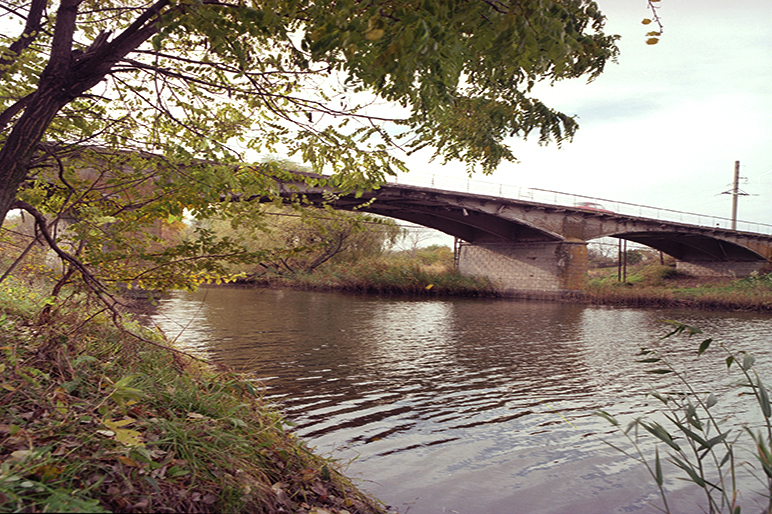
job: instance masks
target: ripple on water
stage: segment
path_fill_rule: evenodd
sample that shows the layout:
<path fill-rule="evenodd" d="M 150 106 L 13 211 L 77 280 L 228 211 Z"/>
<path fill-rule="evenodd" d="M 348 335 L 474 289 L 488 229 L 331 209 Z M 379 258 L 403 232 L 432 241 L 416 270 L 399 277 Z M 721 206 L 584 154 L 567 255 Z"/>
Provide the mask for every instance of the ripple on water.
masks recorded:
<path fill-rule="evenodd" d="M 657 411 L 657 401 L 646 396 L 653 384 L 663 391 L 676 387 L 672 377 L 654 377 L 645 373 L 633 356 L 643 346 L 673 352 L 675 364 L 689 370 L 689 378 L 704 389 L 729 390 L 731 381 L 719 352 L 697 359 L 694 350 L 700 340 L 660 339 L 668 328 L 656 320 L 668 317 L 701 327 L 715 339 L 756 353 L 761 371 L 772 372 L 769 317 L 760 315 L 600 308 L 553 303 L 475 300 L 407 300 L 287 291 L 212 289 L 192 294 L 176 294 L 161 303 L 155 321 L 174 336 L 187 326 L 179 339 L 185 346 L 261 376 L 267 388 L 265 399 L 278 403 L 299 434 L 321 453 L 329 452 L 350 463 L 349 474 L 366 478 L 365 488 L 403 512 L 513 513 L 541 513 L 656 512 L 647 502 L 656 501 L 656 490 L 643 468 L 603 443 L 623 444 L 617 432 L 592 412 L 601 407 L 625 419 Z M 667 486 L 675 490 L 674 504 L 683 512 L 695 511 L 695 496 L 683 491 L 671 472 Z M 722 395 L 716 412 L 745 412 L 736 395 Z"/>

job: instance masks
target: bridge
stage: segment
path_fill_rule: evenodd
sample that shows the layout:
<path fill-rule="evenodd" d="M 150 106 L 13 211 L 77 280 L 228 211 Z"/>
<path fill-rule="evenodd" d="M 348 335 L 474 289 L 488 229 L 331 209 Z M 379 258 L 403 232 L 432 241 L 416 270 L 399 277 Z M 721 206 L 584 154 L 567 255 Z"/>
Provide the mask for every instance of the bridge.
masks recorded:
<path fill-rule="evenodd" d="M 612 237 L 640 243 L 675 257 L 679 270 L 690 275 L 744 277 L 758 270 L 772 259 L 772 225 L 740 222 L 740 231 L 732 220 L 541 190 L 499 185 L 487 194 L 469 192 L 471 182 L 467 180 L 467 192 L 436 188 L 433 177 L 430 186 L 388 183 L 376 190 L 364 192 L 361 196 L 337 194 L 333 188 L 306 185 L 302 183 L 279 183 L 281 196 L 302 195 L 315 204 L 327 203 L 337 209 L 362 211 L 394 218 L 436 229 L 462 240 L 457 257 L 461 274 L 487 277 L 512 296 L 548 298 L 581 295 L 586 285 L 588 264 L 587 243 L 595 238 Z"/>

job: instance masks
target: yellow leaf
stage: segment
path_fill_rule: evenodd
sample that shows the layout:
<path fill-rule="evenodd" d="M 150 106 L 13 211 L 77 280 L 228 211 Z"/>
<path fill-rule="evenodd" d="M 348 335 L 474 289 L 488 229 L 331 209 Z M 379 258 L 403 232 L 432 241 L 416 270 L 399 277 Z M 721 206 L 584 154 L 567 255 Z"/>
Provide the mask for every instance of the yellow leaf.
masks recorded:
<path fill-rule="evenodd" d="M 366 39 L 371 41 L 375 41 L 383 37 L 383 36 L 385 32 L 383 29 L 372 29 L 374 30 L 370 30 L 365 33 L 365 37 Z"/>
<path fill-rule="evenodd" d="M 651 38 L 646 40 L 646 44 L 651 45 L 657 44 L 659 40 L 658 38 Z"/>
<path fill-rule="evenodd" d="M 63 468 L 53 465 L 44 465 L 36 468 L 33 473 L 41 480 L 47 480 L 55 478 L 63 472 Z"/>
<path fill-rule="evenodd" d="M 141 433 L 135 430 L 127 429 L 116 429 L 114 439 L 128 446 L 144 446 L 144 444 Z"/>
<path fill-rule="evenodd" d="M 108 421 L 106 420 L 102 423 L 109 428 L 114 429 L 129 425 L 135 422 L 135 420 L 131 418 L 126 418 L 116 421 Z"/>
<path fill-rule="evenodd" d="M 652 20 L 647 18 L 642 20 L 642 24 L 647 25 L 652 23 Z"/>

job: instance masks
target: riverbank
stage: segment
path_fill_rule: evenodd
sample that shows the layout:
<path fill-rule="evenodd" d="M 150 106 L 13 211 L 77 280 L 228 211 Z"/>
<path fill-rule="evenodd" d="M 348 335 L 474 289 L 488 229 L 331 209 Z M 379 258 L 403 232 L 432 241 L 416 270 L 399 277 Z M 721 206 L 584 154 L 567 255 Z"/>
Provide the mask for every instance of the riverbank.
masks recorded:
<path fill-rule="evenodd" d="M 91 311 L 85 303 L 71 300 L 58 304 L 47 323 L 39 324 L 36 317 L 48 299 L 46 289 L 32 287 L 25 281 L 6 279 L 0 288 L 0 512 L 211 512 L 385 514 L 386 508 L 360 491 L 343 475 L 337 462 L 318 456 L 291 433 L 281 415 L 262 398 L 262 387 L 247 376 L 216 368 L 166 347 L 172 344 L 160 334 L 130 322 L 119 330 L 105 312 Z"/>
<path fill-rule="evenodd" d="M 376 294 L 392 294 L 416 296 L 476 296 L 495 297 L 501 295 L 489 280 L 483 278 L 462 276 L 451 263 L 424 264 L 418 260 L 398 259 L 363 259 L 355 262 L 320 267 L 312 273 L 298 273 L 284 274 L 268 273 L 241 281 L 242 285 L 266 287 L 284 287 L 303 290 L 336 291 Z"/>
<path fill-rule="evenodd" d="M 593 304 L 635 306 L 640 307 L 684 307 L 711 310 L 737 310 L 767 312 L 772 311 L 772 273 L 757 274 L 741 279 L 694 277 L 680 273 L 670 266 L 656 265 L 643 265 L 630 268 L 625 281 L 619 282 L 617 270 L 609 268 L 591 271 L 584 301 Z"/>
<path fill-rule="evenodd" d="M 588 285 L 583 297 L 573 297 L 567 301 L 601 305 L 613 305 L 647 307 L 683 307 L 712 310 L 772 311 L 772 273 L 759 274 L 741 279 L 693 277 L 677 272 L 672 266 L 650 265 L 630 266 L 625 281 L 619 281 L 616 267 L 590 270 L 588 280 Z M 502 297 L 502 293 L 487 279 L 463 276 L 449 265 L 427 266 L 408 261 L 369 261 L 363 263 L 323 268 L 309 274 L 268 274 L 241 281 L 242 285 L 254 287 L 290 288 L 305 290 L 332 291 L 419 296 L 463 296 Z"/>

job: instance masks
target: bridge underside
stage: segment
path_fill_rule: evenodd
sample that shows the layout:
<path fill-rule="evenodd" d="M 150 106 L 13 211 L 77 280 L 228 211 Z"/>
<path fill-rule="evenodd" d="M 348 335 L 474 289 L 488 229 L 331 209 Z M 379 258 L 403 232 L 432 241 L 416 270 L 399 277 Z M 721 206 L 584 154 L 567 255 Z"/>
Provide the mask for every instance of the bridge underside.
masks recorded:
<path fill-rule="evenodd" d="M 462 240 L 458 257 L 459 269 L 463 274 L 487 276 L 511 294 L 532 297 L 550 297 L 582 294 L 586 285 L 587 241 L 608 236 L 630 240 L 656 249 L 674 257 L 680 270 L 696 276 L 746 276 L 772 259 L 772 238 L 758 234 L 740 233 L 725 229 L 694 226 L 630 216 L 578 207 L 550 205 L 539 203 L 389 184 L 376 191 L 365 192 L 361 197 L 338 196 L 330 202 L 332 189 L 301 186 L 286 190 L 286 194 L 300 194 L 314 203 L 329 203 L 335 208 L 378 214 L 433 228 Z"/>
<path fill-rule="evenodd" d="M 760 269 L 768 262 L 766 258 L 744 246 L 724 240 L 700 234 L 642 232 L 622 234 L 613 236 L 639 243 L 663 252 L 675 258 L 677 269 L 687 274 L 695 276 L 722 277 L 744 277 Z"/>

